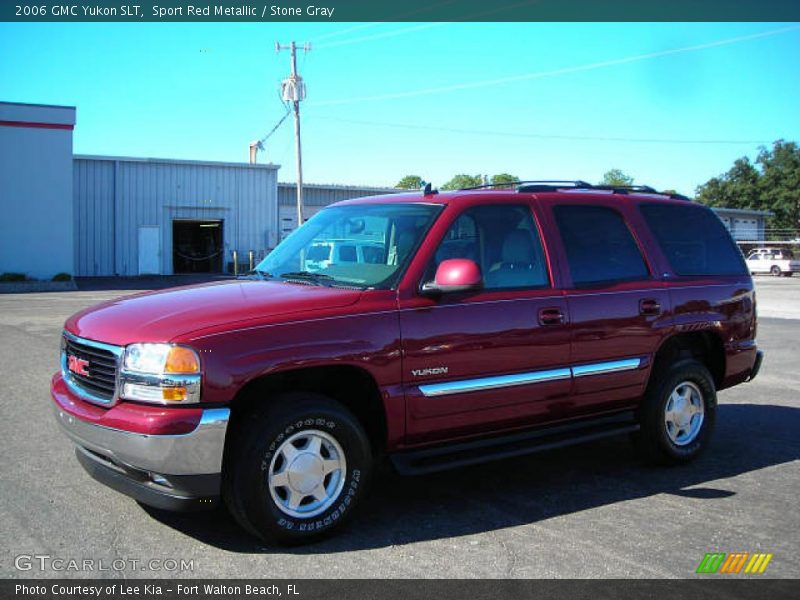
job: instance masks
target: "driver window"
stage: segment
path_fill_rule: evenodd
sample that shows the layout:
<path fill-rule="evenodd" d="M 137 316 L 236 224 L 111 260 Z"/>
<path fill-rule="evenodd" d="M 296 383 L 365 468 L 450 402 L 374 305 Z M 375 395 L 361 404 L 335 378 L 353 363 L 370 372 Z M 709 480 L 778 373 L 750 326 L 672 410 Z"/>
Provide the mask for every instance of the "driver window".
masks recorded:
<path fill-rule="evenodd" d="M 454 221 L 442 240 L 426 273 L 425 281 L 433 280 L 438 266 L 443 260 L 457 258 L 469 259 L 477 263 L 483 276 L 485 289 L 495 290 L 508 289 L 525 289 L 547 287 L 549 282 L 542 244 L 529 207 L 516 205 L 484 205 L 468 209 Z"/>

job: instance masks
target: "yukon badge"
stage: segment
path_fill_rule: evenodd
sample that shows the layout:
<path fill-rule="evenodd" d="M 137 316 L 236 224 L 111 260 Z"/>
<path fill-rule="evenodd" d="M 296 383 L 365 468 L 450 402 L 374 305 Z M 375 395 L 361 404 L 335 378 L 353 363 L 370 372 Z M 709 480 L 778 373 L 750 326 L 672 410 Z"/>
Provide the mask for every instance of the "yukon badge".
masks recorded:
<path fill-rule="evenodd" d="M 448 373 L 448 367 L 432 367 L 434 368 L 415 369 L 411 371 L 412 375 L 415 377 L 421 377 L 433 375 L 444 375 Z"/>

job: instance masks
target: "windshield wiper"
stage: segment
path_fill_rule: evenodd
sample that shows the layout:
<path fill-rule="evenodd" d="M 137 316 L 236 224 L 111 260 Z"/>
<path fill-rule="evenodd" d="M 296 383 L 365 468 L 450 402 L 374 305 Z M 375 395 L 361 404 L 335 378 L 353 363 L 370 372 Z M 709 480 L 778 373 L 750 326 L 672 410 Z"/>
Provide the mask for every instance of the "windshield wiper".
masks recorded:
<path fill-rule="evenodd" d="M 274 277 L 271 273 L 262 270 L 254 269 L 238 276 L 239 279 L 255 279 L 264 280 L 271 279 Z"/>
<path fill-rule="evenodd" d="M 322 282 L 335 281 L 335 278 L 329 275 L 316 272 L 304 271 L 299 271 L 295 272 L 287 272 L 280 275 L 281 278 L 287 280 L 298 280 L 302 282 L 320 283 Z"/>

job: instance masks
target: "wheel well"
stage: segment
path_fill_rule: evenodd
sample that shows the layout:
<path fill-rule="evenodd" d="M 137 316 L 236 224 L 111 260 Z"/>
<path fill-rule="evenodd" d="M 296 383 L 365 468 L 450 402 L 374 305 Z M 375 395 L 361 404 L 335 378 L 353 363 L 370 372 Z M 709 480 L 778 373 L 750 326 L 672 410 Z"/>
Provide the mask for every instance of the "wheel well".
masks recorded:
<path fill-rule="evenodd" d="M 257 405 L 271 401 L 279 392 L 312 392 L 322 394 L 339 402 L 352 412 L 362 425 L 369 439 L 374 454 L 380 454 L 385 448 L 387 437 L 387 428 L 385 410 L 379 388 L 371 375 L 361 368 L 351 366 L 337 365 L 305 368 L 281 372 L 260 377 L 246 384 L 237 394 L 230 405 L 233 424 L 239 418 Z"/>
<path fill-rule="evenodd" d="M 653 372 L 657 373 L 662 368 L 681 358 L 693 358 L 704 364 L 711 374 L 717 389 L 721 388 L 725 373 L 725 351 L 720 337 L 714 333 L 706 331 L 676 334 L 662 343 L 654 358 Z"/>

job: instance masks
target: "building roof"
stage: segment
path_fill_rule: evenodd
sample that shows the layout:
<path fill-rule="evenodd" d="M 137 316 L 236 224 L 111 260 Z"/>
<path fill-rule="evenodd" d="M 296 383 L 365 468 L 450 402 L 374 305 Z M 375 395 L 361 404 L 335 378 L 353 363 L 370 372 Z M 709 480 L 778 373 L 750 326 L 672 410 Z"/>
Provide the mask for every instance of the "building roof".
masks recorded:
<path fill-rule="evenodd" d="M 752 209 L 745 209 L 721 207 L 711 207 L 714 212 L 721 213 L 728 213 L 732 215 L 763 216 L 772 216 L 775 214 L 771 211 L 760 210 Z"/>
<path fill-rule="evenodd" d="M 302 188 L 317 189 L 336 190 L 347 191 L 351 190 L 366 191 L 372 191 L 378 193 L 397 193 L 403 191 L 397 188 L 368 186 L 355 184 L 318 184 L 304 183 Z M 279 182 L 277 186 L 287 188 L 296 188 L 296 182 Z"/>
<path fill-rule="evenodd" d="M 70 129 L 76 124 L 76 107 L 36 104 L 30 104 L 10 102 L 0 102 L 0 121 L 9 124 L 21 124 L 15 126 L 28 126 L 32 127 L 52 125 L 58 128 Z"/>
<path fill-rule="evenodd" d="M 240 162 L 208 161 L 202 160 L 171 159 L 167 158 L 141 157 L 108 156 L 100 155 L 86 155 L 74 154 L 73 159 L 80 160 L 117 161 L 121 162 L 144 163 L 176 164 L 194 166 L 220 166 L 242 168 L 248 168 L 278 170 L 281 165 L 273 164 L 255 164 Z"/>

